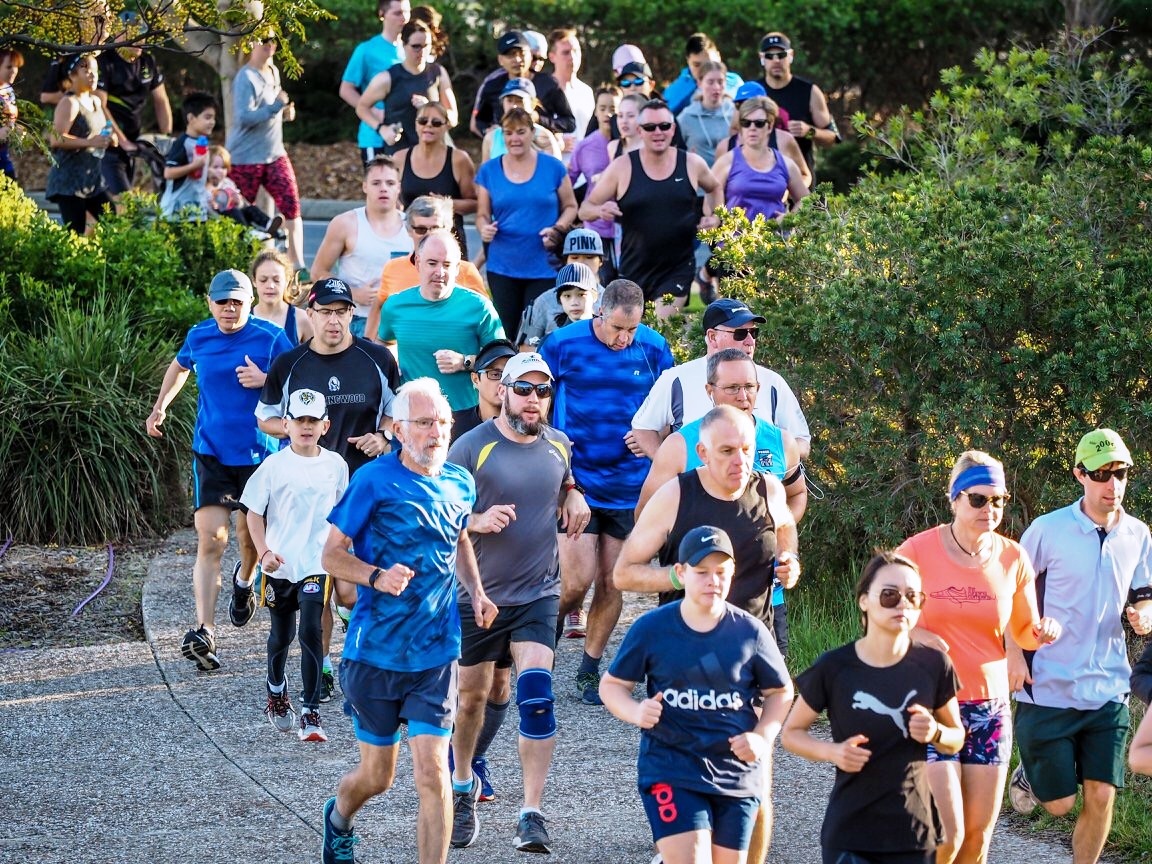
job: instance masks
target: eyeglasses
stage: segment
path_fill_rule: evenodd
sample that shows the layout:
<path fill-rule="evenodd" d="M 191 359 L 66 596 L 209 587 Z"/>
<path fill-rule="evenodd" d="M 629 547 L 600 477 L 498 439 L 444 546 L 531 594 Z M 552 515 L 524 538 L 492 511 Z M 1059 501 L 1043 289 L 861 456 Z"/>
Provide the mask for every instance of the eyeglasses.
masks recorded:
<path fill-rule="evenodd" d="M 228 298 L 230 299 L 216 300 L 212 301 L 217 307 L 224 308 L 232 307 L 239 308 L 243 306 L 245 301 L 239 300 L 240 299 Z"/>
<path fill-rule="evenodd" d="M 753 340 L 758 339 L 759 327 L 739 327 L 731 330 L 726 330 L 722 328 L 713 328 L 720 332 L 732 334 L 734 341 L 741 342 L 745 341 L 750 335 Z"/>
<path fill-rule="evenodd" d="M 618 85 L 622 88 L 633 87 L 639 87 L 644 86 L 647 82 L 646 78 L 639 77 L 635 78 L 623 78 L 618 81 Z"/>
<path fill-rule="evenodd" d="M 981 493 L 967 492 L 966 494 L 969 504 L 975 509 L 981 509 L 986 505 L 990 503 L 993 507 L 1002 508 L 1011 500 L 1011 495 L 1007 493 L 1000 495 L 986 495 Z"/>
<path fill-rule="evenodd" d="M 1125 467 L 1114 469 L 1108 469 L 1102 468 L 1090 471 L 1082 467 L 1081 468 L 1085 475 L 1095 482 L 1100 483 L 1104 483 L 1113 477 L 1122 482 L 1126 480 L 1130 467 Z"/>
<path fill-rule="evenodd" d="M 673 124 L 672 122 L 662 122 L 658 123 L 651 123 L 639 124 L 639 128 L 650 133 L 658 130 L 666 132 L 672 128 Z"/>
<path fill-rule="evenodd" d="M 768 51 L 761 54 L 762 57 L 767 60 L 781 60 L 787 58 L 789 52 L 785 51 Z"/>
<path fill-rule="evenodd" d="M 431 126 L 435 128 L 438 128 L 446 125 L 446 121 L 441 119 L 424 116 L 425 117 L 418 117 L 416 120 L 417 125 L 426 126 Z"/>
<path fill-rule="evenodd" d="M 759 383 L 752 383 L 750 384 L 739 384 L 727 385 L 719 388 L 721 391 L 730 396 L 735 396 L 742 392 L 746 392 L 750 395 L 754 395 L 759 389 Z"/>
<path fill-rule="evenodd" d="M 418 429 L 426 431 L 431 429 L 435 425 L 444 428 L 451 426 L 451 419 L 433 418 L 416 418 L 414 419 L 401 419 L 396 422 L 408 423 L 415 425 Z"/>
<path fill-rule="evenodd" d="M 490 368 L 483 370 L 483 374 L 488 380 L 495 381 L 501 381 L 503 374 L 503 368 Z"/>
<path fill-rule="evenodd" d="M 350 317 L 353 312 L 353 307 L 347 305 L 337 308 L 324 308 L 312 307 L 311 311 L 315 312 L 318 316 L 324 319 Z"/>
<path fill-rule="evenodd" d="M 761 129 L 768 125 L 770 121 L 763 119 L 740 119 L 740 126 L 743 128 L 755 127 L 756 128 Z"/>
<path fill-rule="evenodd" d="M 879 592 L 878 597 L 881 607 L 888 609 L 896 608 L 902 600 L 906 600 L 913 609 L 921 609 L 926 599 L 925 592 L 909 589 L 903 592 L 894 588 L 882 588 Z"/>
<path fill-rule="evenodd" d="M 538 397 L 542 399 L 550 397 L 553 392 L 553 387 L 551 383 L 532 384 L 531 382 L 523 381 L 516 381 L 508 386 L 516 396 L 526 397 L 535 392 Z"/>

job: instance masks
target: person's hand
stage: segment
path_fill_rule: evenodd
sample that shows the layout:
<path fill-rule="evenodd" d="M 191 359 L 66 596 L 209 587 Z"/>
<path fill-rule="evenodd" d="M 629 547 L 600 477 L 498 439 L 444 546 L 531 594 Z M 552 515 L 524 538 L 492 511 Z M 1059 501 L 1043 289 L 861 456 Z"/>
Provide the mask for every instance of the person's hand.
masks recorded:
<path fill-rule="evenodd" d="M 1024 688 L 1025 684 L 1032 684 L 1032 679 L 1027 664 L 1021 651 L 1007 651 L 1007 664 L 1008 678 L 1011 692 L 1018 692 Z"/>
<path fill-rule="evenodd" d="M 564 235 L 554 226 L 550 226 L 543 229 L 539 232 L 543 247 L 550 252 L 554 252 L 560 247 Z"/>
<path fill-rule="evenodd" d="M 484 242 L 492 242 L 498 231 L 498 221 L 491 221 L 478 229 L 478 232 L 481 238 Z"/>
<path fill-rule="evenodd" d="M 835 752 L 831 761 L 839 768 L 848 773 L 857 773 L 862 770 L 870 758 L 872 752 L 862 746 L 868 742 L 867 736 L 858 734 L 838 743 Z"/>
<path fill-rule="evenodd" d="M 360 436 L 351 436 L 347 438 L 348 443 L 351 444 L 359 451 L 370 457 L 375 457 L 387 452 L 388 448 L 387 442 L 382 435 L 377 432 L 371 432 Z"/>
<path fill-rule="evenodd" d="M 147 434 L 151 437 L 158 438 L 164 437 L 160 427 L 166 417 L 166 411 L 156 406 L 147 419 L 145 425 Z"/>
<path fill-rule="evenodd" d="M 1041 646 L 1050 644 L 1058 639 L 1062 632 L 1062 628 L 1059 622 L 1049 617 L 1042 617 L 1032 628 L 1033 635 Z"/>
<path fill-rule="evenodd" d="M 791 552 L 783 551 L 777 555 L 774 574 L 785 589 L 791 589 L 797 584 L 801 574 L 801 567 L 799 558 Z"/>
<path fill-rule="evenodd" d="M 623 438 L 624 442 L 631 453 L 638 457 L 645 457 L 646 454 L 636 438 L 634 432 L 630 429 Z"/>
<path fill-rule="evenodd" d="M 261 389 L 265 382 L 267 375 L 251 359 L 248 355 L 245 355 L 245 364 L 235 368 L 240 385 L 247 389 Z"/>
<path fill-rule="evenodd" d="M 589 523 L 591 512 L 584 495 L 572 487 L 568 492 L 560 509 L 560 523 L 568 538 L 574 540 L 580 536 Z"/>
<path fill-rule="evenodd" d="M 516 520 L 515 504 L 494 504 L 485 511 L 473 512 L 468 521 L 468 530 L 478 533 L 488 533 L 497 534 L 504 530 L 511 522 Z"/>
<path fill-rule="evenodd" d="M 415 572 L 403 564 L 397 563 L 385 570 L 377 578 L 375 585 L 376 590 L 398 596 L 405 591 Z"/>
<path fill-rule="evenodd" d="M 459 352 L 453 351 L 449 349 L 442 349 L 433 353 L 437 364 L 438 371 L 443 374 L 450 374 L 464 371 L 464 363 L 465 355 Z"/>
<path fill-rule="evenodd" d="M 473 598 L 473 608 L 475 621 L 478 627 L 482 629 L 486 629 L 490 628 L 498 613 L 498 608 L 486 595 L 482 595 L 478 598 Z"/>
<path fill-rule="evenodd" d="M 1152 610 L 1147 609 L 1139 610 L 1133 605 L 1128 605 L 1125 610 L 1127 619 L 1132 628 L 1137 635 L 1147 635 L 1152 629 Z"/>
<path fill-rule="evenodd" d="M 291 100 L 288 94 L 283 90 L 281 90 L 276 97 L 282 104 L 286 106 L 290 104 Z"/>
<path fill-rule="evenodd" d="M 809 124 L 799 120 L 789 120 L 788 125 L 788 130 L 795 138 L 804 138 L 808 134 L 808 130 L 812 128 Z"/>
<path fill-rule="evenodd" d="M 933 632 L 916 626 L 910 633 L 913 643 L 935 649 L 948 654 L 950 649 L 949 644 L 937 634 Z"/>
<path fill-rule="evenodd" d="M 610 200 L 601 205 L 599 218 L 603 221 L 613 221 L 622 216 L 622 212 L 618 204 L 615 200 Z"/>
<path fill-rule="evenodd" d="M 282 113 L 283 118 L 285 122 L 294 122 L 296 118 L 296 110 L 293 102 L 288 102 Z"/>
<path fill-rule="evenodd" d="M 414 93 L 411 98 L 411 103 L 414 108 L 418 110 L 430 102 L 426 95 L 419 93 Z"/>
<path fill-rule="evenodd" d="M 110 134 L 99 133 L 86 139 L 86 145 L 91 148 L 105 150 L 115 146 L 114 140 L 114 136 Z"/>
<path fill-rule="evenodd" d="M 134 153 L 139 151 L 139 147 L 135 142 L 131 141 L 126 138 L 120 140 L 119 136 L 114 136 L 117 142 L 112 146 L 118 146 L 127 153 Z"/>
<path fill-rule="evenodd" d="M 767 749 L 767 743 L 763 736 L 752 731 L 728 738 L 733 753 L 743 762 L 752 763 L 760 759 Z"/>
<path fill-rule="evenodd" d="M 208 153 L 206 152 L 197 156 L 196 156 L 189 162 L 189 166 L 200 171 L 208 165 Z"/>
<path fill-rule="evenodd" d="M 652 729 L 659 721 L 662 714 L 662 693 L 658 692 L 654 697 L 646 698 L 638 703 L 635 715 L 634 725 L 642 729 Z"/>
<path fill-rule="evenodd" d="M 939 724 L 928 709 L 918 704 L 912 704 L 907 710 L 909 714 L 908 729 L 911 738 L 921 743 L 929 743 L 936 734 L 939 728 Z"/>
<path fill-rule="evenodd" d="M 264 573 L 273 574 L 279 570 L 285 563 L 285 559 L 273 550 L 267 550 L 260 558 L 258 562 L 261 568 Z"/>
<path fill-rule="evenodd" d="M 698 224 L 698 230 L 708 230 L 717 228 L 720 226 L 721 222 L 719 217 L 715 215 L 709 215 L 702 217 Z"/>

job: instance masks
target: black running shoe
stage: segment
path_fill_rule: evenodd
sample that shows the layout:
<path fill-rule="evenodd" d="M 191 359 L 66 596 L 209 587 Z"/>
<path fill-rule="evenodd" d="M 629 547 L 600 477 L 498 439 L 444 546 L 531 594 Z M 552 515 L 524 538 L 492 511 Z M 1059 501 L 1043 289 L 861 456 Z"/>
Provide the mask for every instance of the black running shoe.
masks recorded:
<path fill-rule="evenodd" d="M 530 811 L 520 815 L 517 828 L 514 844 L 517 851 L 535 853 L 551 854 L 551 841 L 545 826 L 545 819 L 539 812 Z"/>
<path fill-rule="evenodd" d="M 322 671 L 321 682 L 321 687 L 319 699 L 320 703 L 327 703 L 331 700 L 335 690 L 335 678 L 334 673 L 331 669 Z"/>
<path fill-rule="evenodd" d="M 232 624 L 237 627 L 243 627 L 250 621 L 254 614 L 256 606 L 256 601 L 251 587 L 245 588 L 238 585 L 237 580 L 242 563 L 237 562 L 232 575 L 232 594 L 229 605 L 229 617 Z"/>
<path fill-rule="evenodd" d="M 189 630 L 182 641 L 181 650 L 183 656 L 187 659 L 195 662 L 202 671 L 212 671 L 220 668 L 221 664 L 216 655 L 214 637 L 203 625 L 198 628 Z"/>

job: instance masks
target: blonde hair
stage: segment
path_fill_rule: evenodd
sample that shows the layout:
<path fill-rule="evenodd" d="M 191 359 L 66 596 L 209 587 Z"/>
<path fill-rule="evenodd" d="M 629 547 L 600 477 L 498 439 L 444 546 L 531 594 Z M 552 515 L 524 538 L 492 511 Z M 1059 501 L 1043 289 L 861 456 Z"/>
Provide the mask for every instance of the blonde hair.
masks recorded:
<path fill-rule="evenodd" d="M 230 171 L 232 166 L 232 161 L 230 153 L 227 148 L 221 145 L 211 145 L 208 150 L 210 159 L 220 158 L 226 171 Z"/>
<path fill-rule="evenodd" d="M 950 499 L 952 486 L 961 473 L 974 466 L 986 466 L 995 467 L 1003 471 L 1003 464 L 986 452 L 977 450 L 968 450 L 960 454 L 953 467 L 947 484 L 945 488 L 946 493 Z"/>

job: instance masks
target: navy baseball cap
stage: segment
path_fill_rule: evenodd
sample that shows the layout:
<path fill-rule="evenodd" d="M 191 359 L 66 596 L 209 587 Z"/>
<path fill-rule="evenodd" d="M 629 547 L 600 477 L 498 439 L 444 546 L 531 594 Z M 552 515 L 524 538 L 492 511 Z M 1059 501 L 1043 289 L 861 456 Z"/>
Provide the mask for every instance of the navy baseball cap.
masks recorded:
<path fill-rule="evenodd" d="M 731 541 L 727 533 L 722 529 L 712 526 L 700 526 L 690 531 L 682 540 L 678 549 L 678 561 L 689 566 L 696 566 L 711 553 L 719 552 L 732 559 L 735 557 Z"/>
<path fill-rule="evenodd" d="M 504 33 L 498 40 L 497 46 L 499 54 L 503 54 L 508 53 L 517 48 L 525 48 L 531 56 L 531 45 L 521 31 L 511 30 Z"/>
<path fill-rule="evenodd" d="M 746 304 L 739 300 L 725 298 L 716 300 L 706 308 L 703 318 L 703 325 L 705 330 L 710 330 L 722 325 L 733 327 L 743 326 L 750 323 L 767 324 L 766 319 L 753 313 Z"/>

